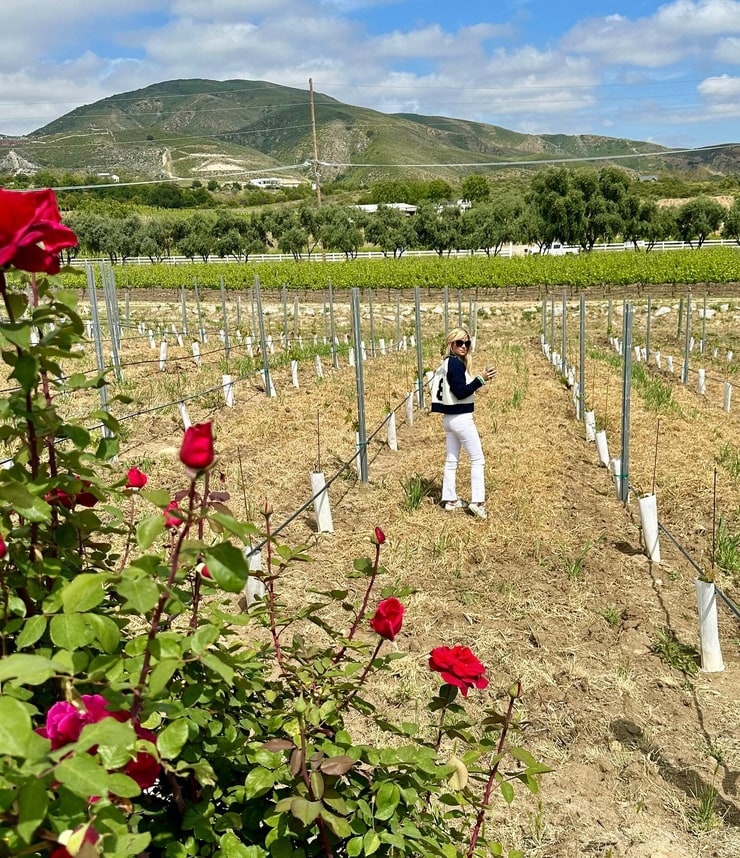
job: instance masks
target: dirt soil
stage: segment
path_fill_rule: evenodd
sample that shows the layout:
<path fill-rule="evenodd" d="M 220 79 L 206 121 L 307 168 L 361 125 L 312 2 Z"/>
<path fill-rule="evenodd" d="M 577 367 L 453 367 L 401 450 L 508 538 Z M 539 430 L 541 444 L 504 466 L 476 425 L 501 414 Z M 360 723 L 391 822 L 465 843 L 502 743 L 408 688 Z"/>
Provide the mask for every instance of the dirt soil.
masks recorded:
<path fill-rule="evenodd" d="M 369 433 L 382 423 L 389 405 L 396 410 L 399 451 L 389 449 L 384 429 L 369 441 L 367 485 L 342 466 L 355 454 L 356 377 L 344 354 L 336 371 L 324 357 L 322 378 L 317 378 L 312 360 L 300 363 L 300 388 L 293 388 L 288 367 L 274 372 L 277 397 L 268 398 L 255 380 L 238 384 L 234 409 L 215 401 L 187 403 L 192 421 L 214 419 L 218 435 L 219 466 L 235 512 L 259 520 L 258 509 L 269 500 L 284 542 L 308 544 L 313 560 L 283 582 L 285 598 L 301 601 L 308 587 L 343 583 L 355 557 L 371 554 L 370 535 L 377 524 L 389 537 L 381 555 L 391 583 L 412 586 L 403 630 L 394 645 L 406 656 L 397 662 L 393 681 L 375 689 L 376 702 L 394 718 L 412 718 L 437 685 L 426 666 L 429 649 L 440 644 L 470 646 L 487 667 L 491 686 L 468 697 L 471 709 L 502 696 L 514 679 L 523 681 L 522 715 L 527 726 L 521 742 L 554 771 L 544 776 L 539 796 L 520 790 L 510 809 L 500 798 L 493 804 L 490 833 L 529 856 L 629 856 L 633 858 L 734 857 L 740 855 L 740 639 L 736 617 L 719 608 L 725 670 L 718 673 L 693 672 L 698 636 L 694 566 L 668 539 L 661 539 L 662 564 L 650 563 L 642 547 L 636 500 L 623 505 L 575 413 L 572 395 L 539 347 L 539 305 L 509 303 L 485 308 L 479 319 L 476 362 L 498 366 L 498 379 L 477 394 L 475 414 L 486 452 L 489 518 L 482 522 L 463 512 L 446 513 L 439 504 L 445 442 L 440 417 L 416 410 L 410 426 L 402 402 L 412 387 L 417 365 L 412 351 L 371 357 L 365 365 L 366 423 Z M 655 485 L 661 520 L 696 562 L 706 566 L 712 545 L 713 474 L 721 448 L 739 443 L 738 415 L 724 412 L 715 395 L 702 396 L 668 378 L 675 405 L 656 414 L 634 395 L 631 482 L 644 489 Z M 176 441 L 179 415 L 174 408 L 129 426 L 121 456 L 122 466 L 148 466 L 155 484 L 177 487 Z M 586 363 L 589 399 L 616 450 L 619 444 L 619 371 L 594 351 Z M 309 473 L 317 467 L 329 479 L 334 533 L 317 535 L 312 508 L 293 515 L 310 497 Z M 158 383 L 203 388 L 206 370 L 197 374 L 183 352 Z M 717 504 L 730 518 L 740 511 L 739 480 L 720 475 Z M 588 305 L 594 347 L 606 354 L 605 303 Z M 426 482 L 431 492 L 416 509 L 407 508 L 408 488 L 416 478 Z M 469 498 L 469 473 L 463 460 L 458 486 L 462 498 Z M 673 665 L 658 653 L 660 639 L 675 643 Z M 737 310 L 729 312 L 726 330 L 738 332 Z M 440 333 L 441 316 L 430 316 L 430 332 Z M 736 581 L 726 578 L 723 586 L 737 600 Z M 677 324 L 674 307 L 664 337 Z M 722 380 L 724 370 L 718 362 L 712 373 Z"/>

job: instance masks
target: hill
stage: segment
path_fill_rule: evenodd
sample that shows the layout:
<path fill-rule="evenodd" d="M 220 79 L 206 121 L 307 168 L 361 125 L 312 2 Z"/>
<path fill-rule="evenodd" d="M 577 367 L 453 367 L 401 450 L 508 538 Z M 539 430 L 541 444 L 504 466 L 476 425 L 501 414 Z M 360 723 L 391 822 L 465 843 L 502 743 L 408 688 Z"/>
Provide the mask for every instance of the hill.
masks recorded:
<path fill-rule="evenodd" d="M 77 108 L 22 138 L 1 138 L 0 168 L 10 172 L 27 172 L 29 167 L 95 174 L 110 173 L 140 179 L 198 178 L 243 181 L 251 176 L 275 173 L 307 181 L 312 178 L 313 142 L 309 92 L 262 81 L 189 79 L 164 82 L 117 95 Z M 322 178 L 343 179 L 353 187 L 399 176 L 400 164 L 405 178 L 458 180 L 464 175 L 504 163 L 521 172 L 529 165 L 567 157 L 612 159 L 638 174 L 665 171 L 689 172 L 699 178 L 737 173 L 740 166 L 740 144 L 667 156 L 668 149 L 651 143 L 591 135 L 529 135 L 469 120 L 411 114 L 389 114 L 345 104 L 323 94 L 313 94 L 318 155 Z"/>

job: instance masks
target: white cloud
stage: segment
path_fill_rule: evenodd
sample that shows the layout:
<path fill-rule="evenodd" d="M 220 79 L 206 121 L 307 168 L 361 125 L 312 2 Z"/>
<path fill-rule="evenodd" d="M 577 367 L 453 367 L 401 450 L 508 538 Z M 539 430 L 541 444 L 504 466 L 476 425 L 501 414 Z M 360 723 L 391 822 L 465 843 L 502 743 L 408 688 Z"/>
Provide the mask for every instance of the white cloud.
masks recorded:
<path fill-rule="evenodd" d="M 650 68 L 655 68 L 676 63 L 690 57 L 697 57 L 710 50 L 729 33 L 740 33 L 740 3 L 735 0 L 678 0 L 658 8 L 653 15 L 633 20 L 618 14 L 586 21 L 577 25 L 562 38 L 561 45 L 565 50 L 597 56 L 606 67 L 627 64 Z"/>

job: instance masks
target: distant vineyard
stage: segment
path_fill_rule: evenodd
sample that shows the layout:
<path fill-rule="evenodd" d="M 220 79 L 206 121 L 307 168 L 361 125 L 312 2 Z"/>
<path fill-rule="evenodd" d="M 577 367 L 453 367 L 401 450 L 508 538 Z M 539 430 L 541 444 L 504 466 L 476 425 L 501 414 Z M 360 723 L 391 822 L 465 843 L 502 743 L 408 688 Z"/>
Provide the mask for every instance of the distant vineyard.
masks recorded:
<path fill-rule="evenodd" d="M 374 260 L 360 259 L 336 263 L 308 262 L 210 264 L 198 263 L 178 265 L 125 265 L 115 267 L 118 287 L 178 289 L 184 287 L 218 288 L 222 279 L 227 290 L 242 290 L 253 286 L 255 275 L 265 289 L 322 290 L 330 283 L 336 288 L 396 289 L 425 288 L 479 289 L 561 287 L 579 290 L 610 284 L 616 286 L 644 286 L 670 284 L 697 285 L 736 283 L 740 281 L 740 248 L 720 247 L 693 251 L 633 252 L 614 254 L 586 254 L 554 258 L 536 255 L 511 258 L 410 258 Z"/>

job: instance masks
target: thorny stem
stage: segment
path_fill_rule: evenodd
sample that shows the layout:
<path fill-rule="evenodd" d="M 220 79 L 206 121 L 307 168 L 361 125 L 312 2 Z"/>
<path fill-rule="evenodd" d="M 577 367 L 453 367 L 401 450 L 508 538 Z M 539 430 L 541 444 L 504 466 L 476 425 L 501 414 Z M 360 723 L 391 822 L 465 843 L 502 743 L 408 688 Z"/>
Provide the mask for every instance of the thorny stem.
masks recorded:
<path fill-rule="evenodd" d="M 375 544 L 375 556 L 371 573 L 362 604 L 358 612 L 347 636 L 348 643 L 352 641 L 356 632 L 366 613 L 371 592 L 377 576 L 380 552 L 380 544 Z M 333 663 L 336 664 L 340 661 L 347 648 L 347 644 L 344 644 L 336 654 L 333 659 Z"/>
<path fill-rule="evenodd" d="M 521 696 L 521 680 L 517 680 L 515 684 L 516 694 L 510 693 L 509 703 L 504 718 L 496 754 L 496 762 L 491 768 L 477 816 L 471 832 L 467 858 L 472 858 L 475 850 L 486 812 L 488 808 L 497 773 L 501 762 L 501 755 L 509 729 L 516 700 Z"/>
<path fill-rule="evenodd" d="M 307 753 L 307 747 L 306 728 L 304 719 L 299 717 L 301 748 L 301 764 L 300 773 L 308 792 L 311 801 L 317 800 L 316 799 L 311 783 L 306 763 Z M 328 858 L 332 858 L 333 854 L 324 821 L 319 816 L 316 821 L 319 829 L 325 853 Z"/>
<path fill-rule="evenodd" d="M 131 721 L 136 724 L 142 707 L 142 697 L 144 686 L 151 666 L 151 646 L 157 634 L 162 615 L 177 573 L 182 546 L 191 526 L 196 493 L 195 488 L 197 479 L 193 478 L 190 483 L 188 495 L 188 506 L 186 518 L 182 524 L 171 554 L 171 566 L 167 581 L 153 612 L 139 680 L 133 694 L 134 699 L 131 711 Z"/>
<path fill-rule="evenodd" d="M 135 514 L 135 499 L 136 490 L 132 489 L 131 494 L 129 508 L 129 516 L 128 529 L 124 551 L 121 558 L 119 566 L 119 571 L 124 569 L 131 549 L 133 529 Z"/>
<path fill-rule="evenodd" d="M 446 697 L 445 703 L 440 712 L 440 717 L 435 745 L 435 752 L 438 752 L 440 747 L 443 736 L 444 723 L 446 718 L 446 713 L 449 705 L 453 698 L 453 686 L 445 682 L 440 692 L 441 697 L 444 690 L 445 699 Z"/>
<path fill-rule="evenodd" d="M 9 589 L 5 577 L 4 569 L 0 569 L 0 588 L 2 589 L 3 605 L 2 613 L 3 625 L 3 629 L 1 635 L 2 652 L 1 653 L 3 657 L 7 657 L 7 646 L 5 630 L 8 621 L 9 613 Z"/>
<path fill-rule="evenodd" d="M 201 596 L 201 579 L 200 575 L 196 573 L 194 578 L 193 587 L 193 605 L 190 620 L 190 625 L 191 629 L 196 629 L 198 624 L 199 607 Z M 205 518 L 205 513 L 209 489 L 210 475 L 210 471 L 206 471 L 204 479 L 204 486 L 200 506 L 200 515 L 198 521 L 198 539 L 202 542 L 204 534 Z"/>
<path fill-rule="evenodd" d="M 351 702 L 362 686 L 383 644 L 384 640 L 381 636 L 378 641 L 371 657 L 351 692 L 338 703 L 335 711 L 339 711 Z"/>
<path fill-rule="evenodd" d="M 272 563 L 273 561 L 271 531 L 270 524 L 271 512 L 264 511 L 265 521 L 266 548 L 267 556 L 267 573 L 266 585 L 268 596 L 268 611 L 270 631 L 275 649 L 276 658 L 282 672 L 285 673 L 283 654 L 278 634 L 275 607 L 275 597 L 274 578 L 272 574 Z"/>
<path fill-rule="evenodd" d="M 32 481 L 37 480 L 40 469 L 40 459 L 37 444 L 36 428 L 32 418 L 32 410 L 33 400 L 31 391 L 27 391 L 25 397 L 27 438 Z M 7 282 L 4 271 L 0 269 L 0 292 L 9 322 L 14 323 L 16 319 L 11 306 L 7 290 Z M 31 597 L 25 586 L 18 589 L 18 594 L 25 604 L 29 616 L 37 613 L 38 607 Z M 33 564 L 35 560 L 35 553 L 38 540 L 39 524 L 34 522 L 31 526 L 30 537 L 30 559 Z M 37 303 L 37 295 L 35 275 L 32 275 L 32 286 L 35 303 Z M 16 352 L 19 358 L 22 356 L 22 349 L 16 345 Z"/>

